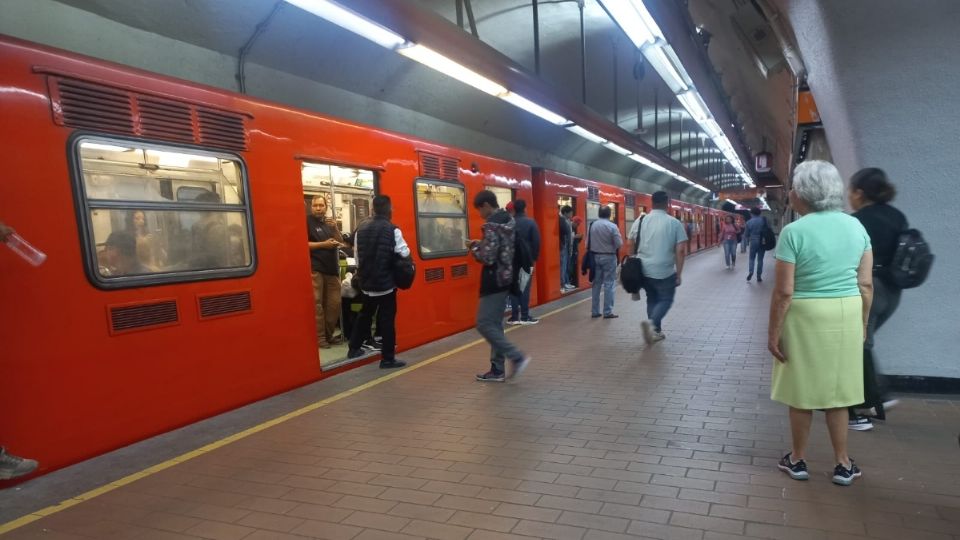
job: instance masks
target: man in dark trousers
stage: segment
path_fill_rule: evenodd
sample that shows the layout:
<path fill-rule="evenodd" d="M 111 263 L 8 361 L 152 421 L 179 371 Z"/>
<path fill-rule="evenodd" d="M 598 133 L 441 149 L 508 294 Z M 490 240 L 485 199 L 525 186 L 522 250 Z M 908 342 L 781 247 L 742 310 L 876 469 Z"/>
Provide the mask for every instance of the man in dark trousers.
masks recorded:
<path fill-rule="evenodd" d="M 318 344 L 319 348 L 329 348 L 334 341 L 334 336 L 340 316 L 341 308 L 341 288 L 338 250 L 342 245 L 342 237 L 333 217 L 327 215 L 328 205 L 326 197 L 319 195 L 311 199 L 311 213 L 307 217 L 308 246 L 310 251 L 312 276 L 315 301 L 315 315 Z"/>
<path fill-rule="evenodd" d="M 393 275 L 395 257 L 410 257 L 410 251 L 399 229 L 391 222 L 392 212 L 391 200 L 388 196 L 378 195 L 372 201 L 374 216 L 357 227 L 354 237 L 357 259 L 357 272 L 360 288 L 366 296 L 360 313 L 354 326 L 349 345 L 348 358 L 353 359 L 368 354 L 361 348 L 365 339 L 369 336 L 374 313 L 377 317 L 377 327 L 382 338 L 382 358 L 380 364 L 381 369 L 405 367 L 406 363 L 395 358 L 396 341 L 395 320 L 397 309 L 396 286 Z"/>
<path fill-rule="evenodd" d="M 476 324 L 477 331 L 491 344 L 490 371 L 476 376 L 476 380 L 482 382 L 501 382 L 518 375 L 528 366 L 530 359 L 505 337 L 502 316 L 506 298 L 511 291 L 516 292 L 516 274 L 513 267 L 515 250 L 515 220 L 505 211 L 499 208 L 495 193 L 484 189 L 475 196 L 473 204 L 485 220 L 482 240 L 467 240 L 467 245 L 476 259 L 483 264 Z"/>
<path fill-rule="evenodd" d="M 512 202 L 513 206 L 515 223 L 515 233 L 518 240 L 525 242 L 530 252 L 531 259 L 535 263 L 538 258 L 540 249 L 540 236 L 538 228 L 534 220 L 528 217 L 525 212 L 526 202 L 522 199 L 518 199 Z M 511 295 L 512 316 L 506 321 L 512 325 L 530 325 L 537 324 L 539 320 L 530 316 L 529 312 L 530 290 L 533 280 L 531 267 L 531 278 L 519 295 Z"/>

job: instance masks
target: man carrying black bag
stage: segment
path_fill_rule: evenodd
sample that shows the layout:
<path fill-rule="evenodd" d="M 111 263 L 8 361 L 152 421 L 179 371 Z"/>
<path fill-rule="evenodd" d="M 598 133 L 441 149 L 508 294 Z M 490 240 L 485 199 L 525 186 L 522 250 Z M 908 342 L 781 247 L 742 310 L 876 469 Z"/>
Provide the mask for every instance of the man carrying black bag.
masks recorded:
<path fill-rule="evenodd" d="M 375 312 L 377 317 L 377 327 L 382 338 L 382 358 L 380 364 L 380 369 L 401 368 L 407 364 L 395 358 L 396 341 L 395 320 L 397 308 L 396 290 L 399 285 L 409 287 L 410 283 L 398 283 L 397 278 L 412 278 L 412 264 L 409 260 L 410 250 L 402 236 L 400 229 L 391 222 L 392 212 L 391 200 L 388 196 L 378 195 L 372 201 L 374 216 L 360 225 L 355 234 L 355 242 L 357 258 L 357 273 L 359 285 L 365 296 L 362 309 L 353 328 L 348 353 L 350 359 L 361 357 L 366 354 L 360 346 L 369 334 Z M 402 264 L 398 265 L 398 258 L 403 259 Z M 399 271 L 397 267 L 402 267 L 405 271 Z"/>

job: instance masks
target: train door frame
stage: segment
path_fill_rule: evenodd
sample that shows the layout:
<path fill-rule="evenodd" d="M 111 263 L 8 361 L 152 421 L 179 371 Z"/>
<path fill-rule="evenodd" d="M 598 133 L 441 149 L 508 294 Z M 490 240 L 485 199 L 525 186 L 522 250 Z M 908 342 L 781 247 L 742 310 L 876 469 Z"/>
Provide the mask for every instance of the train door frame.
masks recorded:
<path fill-rule="evenodd" d="M 300 166 L 300 190 L 305 202 L 306 215 L 311 215 L 307 200 L 317 196 L 324 196 L 327 200 L 327 205 L 337 224 L 338 229 L 342 235 L 344 220 L 342 214 L 338 213 L 337 196 L 343 201 L 343 195 L 348 194 L 352 196 L 361 194 L 352 192 L 370 189 L 368 214 L 362 217 L 358 216 L 357 207 L 353 203 L 354 197 L 350 201 L 350 222 L 352 229 L 349 233 L 352 245 L 354 245 L 353 237 L 359 224 L 372 215 L 372 201 L 380 192 L 380 174 L 383 168 L 351 164 L 315 157 L 296 156 L 296 160 Z M 355 298 L 341 298 L 341 309 L 338 324 L 341 334 L 341 347 L 337 347 L 337 352 L 325 352 L 317 346 L 321 371 L 330 371 L 347 365 L 365 360 L 366 356 L 353 359 L 347 358 L 348 330 L 351 326 L 346 324 L 345 314 L 355 312 L 358 305 Z M 368 172 L 372 175 L 372 186 L 368 188 L 353 186 L 341 186 L 341 192 L 336 191 L 338 186 L 333 173 L 334 166 L 338 169 L 349 169 Z M 304 170 L 310 167 L 329 167 L 329 184 L 309 185 L 305 183 Z M 338 249 L 338 260 L 341 265 L 341 282 L 355 263 L 355 255 L 346 254 L 345 263 L 339 257 L 342 252 Z"/>
<path fill-rule="evenodd" d="M 571 194 L 561 191 L 557 193 L 557 205 L 556 212 L 560 215 L 560 211 L 564 205 L 561 201 L 566 198 L 569 202 L 568 205 L 572 208 L 574 217 L 579 215 L 578 208 L 581 197 L 575 194 Z M 580 286 L 579 281 L 580 276 L 577 270 L 578 266 L 578 261 L 574 259 L 574 252 L 572 249 L 569 254 L 568 274 L 570 275 L 572 284 L 578 288 L 570 291 L 563 290 L 561 282 L 561 295 L 569 293 L 578 290 Z M 582 246 L 579 247 L 578 252 L 584 248 L 585 244 L 581 240 Z M 571 235 L 574 235 L 572 222 L 571 224 Z M 577 247 L 575 240 L 574 247 Z M 572 264 L 572 272 L 570 264 Z"/>

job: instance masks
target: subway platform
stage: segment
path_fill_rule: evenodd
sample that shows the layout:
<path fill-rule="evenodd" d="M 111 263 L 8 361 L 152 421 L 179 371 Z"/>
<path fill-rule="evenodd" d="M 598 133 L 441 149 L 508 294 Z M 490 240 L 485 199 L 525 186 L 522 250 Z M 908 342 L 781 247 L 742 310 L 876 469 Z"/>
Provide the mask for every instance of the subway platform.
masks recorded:
<path fill-rule="evenodd" d="M 769 400 L 771 360 L 766 350 L 766 323 L 773 272 L 765 283 L 745 283 L 745 256 L 735 272 L 725 270 L 718 249 L 689 258 L 677 301 L 664 324 L 667 341 L 646 347 L 638 334 L 644 306 L 619 290 L 613 320 L 591 319 L 586 292 L 540 308 L 541 323 L 508 334 L 535 359 L 520 379 L 507 384 L 478 384 L 472 376 L 487 369 L 488 350 L 472 331 L 405 353 L 413 368 L 390 374 L 368 366 L 0 492 L 0 528 L 8 539 L 115 539 L 373 540 L 377 539 L 562 540 L 652 539 L 727 540 L 743 538 L 825 540 L 960 540 L 960 400 L 955 396 L 907 396 L 872 432 L 850 432 L 850 451 L 865 475 L 848 489 L 831 484 L 832 454 L 822 416 L 817 414 L 809 455 L 812 479 L 797 483 L 775 469 L 776 460 L 790 448 L 786 407 Z M 897 331 L 895 317 L 885 332 Z"/>

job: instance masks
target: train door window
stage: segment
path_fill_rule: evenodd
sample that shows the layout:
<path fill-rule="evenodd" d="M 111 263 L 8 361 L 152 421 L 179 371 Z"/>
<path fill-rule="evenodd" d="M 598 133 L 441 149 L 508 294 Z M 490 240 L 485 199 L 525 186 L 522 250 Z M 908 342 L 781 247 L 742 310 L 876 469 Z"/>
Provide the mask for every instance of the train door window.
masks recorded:
<path fill-rule="evenodd" d="M 74 140 L 72 157 L 80 207 L 85 256 L 89 277 L 97 287 L 116 288 L 251 275 L 255 269 L 255 251 L 251 227 L 251 211 L 247 195 L 247 182 L 243 163 L 239 157 L 216 151 L 183 148 L 135 141 L 83 136 Z"/>
<path fill-rule="evenodd" d="M 558 213 L 565 206 L 570 206 L 573 210 L 573 215 L 576 215 L 577 209 L 576 198 L 571 196 L 565 195 L 559 195 L 557 202 L 557 209 Z"/>
<path fill-rule="evenodd" d="M 485 186 L 485 189 L 493 192 L 496 196 L 498 204 L 500 208 L 505 208 L 507 204 L 515 199 L 516 190 L 495 186 Z"/>
<path fill-rule="evenodd" d="M 610 219 L 614 224 L 618 223 L 618 218 L 619 204 L 611 202 L 606 205 L 611 211 L 611 215 Z"/>
<path fill-rule="evenodd" d="M 636 217 L 636 211 L 635 207 L 627 205 L 624 209 L 625 223 L 629 226 L 635 221 Z"/>
<path fill-rule="evenodd" d="M 468 233 L 467 215 L 465 203 L 466 195 L 464 185 L 423 179 L 417 179 L 415 186 L 417 216 L 418 246 L 421 258 L 427 259 L 465 255 L 467 251 L 465 244 Z"/>
<path fill-rule="evenodd" d="M 591 224 L 599 218 L 599 210 L 601 206 L 599 202 L 588 201 L 586 205 L 586 222 L 588 230 Z"/>
<path fill-rule="evenodd" d="M 370 216 L 375 189 L 375 174 L 373 170 L 319 163 L 303 162 L 301 170 L 301 174 L 306 210 L 309 214 L 311 200 L 318 195 L 324 196 L 327 200 L 330 215 L 336 222 L 338 228 L 349 243 L 360 222 Z"/>

